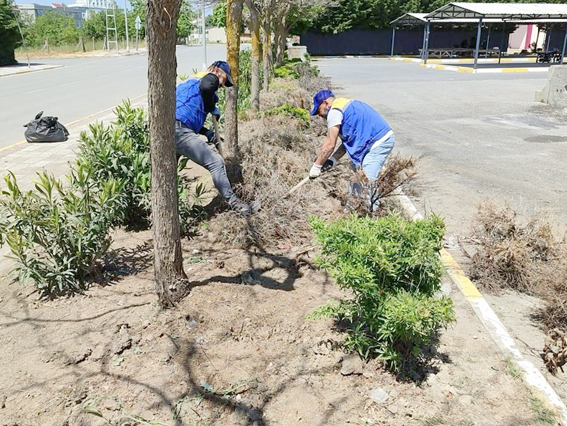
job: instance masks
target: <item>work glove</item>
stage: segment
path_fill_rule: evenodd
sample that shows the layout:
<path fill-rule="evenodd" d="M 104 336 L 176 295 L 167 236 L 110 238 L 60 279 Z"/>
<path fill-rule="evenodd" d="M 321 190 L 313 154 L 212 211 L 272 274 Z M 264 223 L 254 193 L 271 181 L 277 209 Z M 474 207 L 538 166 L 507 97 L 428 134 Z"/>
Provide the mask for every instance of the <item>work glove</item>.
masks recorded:
<path fill-rule="evenodd" d="M 214 145 L 216 145 L 218 142 L 216 138 L 215 133 L 213 130 L 208 130 L 203 134 L 205 135 L 207 139 L 209 144 Z"/>
<path fill-rule="evenodd" d="M 318 165 L 314 163 L 311 168 L 309 172 L 309 177 L 310 179 L 314 179 L 320 176 L 321 175 L 322 167 L 321 165 Z"/>
<path fill-rule="evenodd" d="M 325 172 L 333 168 L 337 160 L 333 157 L 330 157 L 323 165 L 321 169 L 322 172 Z"/>

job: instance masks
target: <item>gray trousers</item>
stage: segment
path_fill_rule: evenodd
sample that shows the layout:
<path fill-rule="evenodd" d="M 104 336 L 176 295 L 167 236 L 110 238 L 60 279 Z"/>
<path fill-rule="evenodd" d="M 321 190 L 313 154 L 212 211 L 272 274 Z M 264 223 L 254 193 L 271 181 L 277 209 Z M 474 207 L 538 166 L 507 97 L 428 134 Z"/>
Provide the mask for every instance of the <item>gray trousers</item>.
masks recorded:
<path fill-rule="evenodd" d="M 177 120 L 175 126 L 176 151 L 178 155 L 183 155 L 192 161 L 207 169 L 211 175 L 214 184 L 223 198 L 228 201 L 234 195 L 231 184 L 228 178 L 223 158 L 211 149 L 207 143 L 203 140 L 192 130 L 184 126 Z"/>

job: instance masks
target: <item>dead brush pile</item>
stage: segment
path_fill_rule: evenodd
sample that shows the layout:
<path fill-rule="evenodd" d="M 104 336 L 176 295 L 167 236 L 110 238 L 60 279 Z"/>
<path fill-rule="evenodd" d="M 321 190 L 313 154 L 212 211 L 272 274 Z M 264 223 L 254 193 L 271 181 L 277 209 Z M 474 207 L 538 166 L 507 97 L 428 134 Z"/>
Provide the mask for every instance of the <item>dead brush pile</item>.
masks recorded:
<path fill-rule="evenodd" d="M 262 208 L 259 212 L 248 218 L 239 217 L 231 212 L 221 213 L 211 219 L 210 226 L 217 230 L 217 241 L 225 244 L 265 248 L 274 247 L 283 244 L 300 244 L 311 240 L 310 226 L 307 220 L 310 215 L 326 216 L 338 211 L 339 202 L 329 197 L 322 178 L 309 183 L 291 196 L 285 196 L 293 186 L 307 176 L 309 168 L 316 156 L 326 130 L 324 119 L 312 118 L 309 122 L 287 115 L 261 115 L 257 118 L 241 122 L 239 128 L 240 157 L 227 166 L 230 178 L 238 195 L 248 201 L 255 200 L 261 202 Z M 285 105 L 307 109 L 311 102 L 309 93 L 298 85 L 297 81 L 285 79 L 275 79 L 269 97 L 265 94 L 261 99 L 264 111 Z"/>
<path fill-rule="evenodd" d="M 548 330 L 558 327 L 565 329 L 567 325 L 567 250 L 564 237 L 559 239 L 558 233 L 552 225 L 551 217 L 547 214 L 542 213 L 523 221 L 510 207 L 499 208 L 489 201 L 479 206 L 472 233 L 474 242 L 480 246 L 471 259 L 470 277 L 483 287 L 496 291 L 509 288 L 535 295 L 545 300 L 545 307 L 536 315 Z"/>

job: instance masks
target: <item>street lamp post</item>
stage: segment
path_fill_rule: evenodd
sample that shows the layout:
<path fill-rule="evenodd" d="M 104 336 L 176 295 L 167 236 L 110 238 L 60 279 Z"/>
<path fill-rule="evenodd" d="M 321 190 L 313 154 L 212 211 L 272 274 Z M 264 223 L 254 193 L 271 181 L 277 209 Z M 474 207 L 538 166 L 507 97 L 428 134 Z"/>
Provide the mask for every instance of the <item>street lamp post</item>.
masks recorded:
<path fill-rule="evenodd" d="M 125 21 L 126 39 L 126 47 L 128 52 L 130 51 L 129 42 L 128 20 L 127 15 L 127 11 L 126 0 L 124 0 L 124 9 Z"/>

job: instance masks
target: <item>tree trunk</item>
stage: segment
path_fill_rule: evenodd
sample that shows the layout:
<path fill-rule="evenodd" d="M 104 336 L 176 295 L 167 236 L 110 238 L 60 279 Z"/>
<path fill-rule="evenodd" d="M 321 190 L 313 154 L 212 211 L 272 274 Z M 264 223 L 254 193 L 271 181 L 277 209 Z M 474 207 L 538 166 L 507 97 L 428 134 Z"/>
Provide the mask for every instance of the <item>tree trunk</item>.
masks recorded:
<path fill-rule="evenodd" d="M 271 58 L 272 54 L 271 39 L 271 14 L 269 10 L 267 10 L 264 17 L 263 24 L 263 90 L 268 92 L 269 86 L 269 82 L 271 78 Z"/>
<path fill-rule="evenodd" d="M 242 18 L 243 0 L 227 0 L 226 32 L 227 42 L 227 60 L 231 68 L 231 74 L 234 86 L 226 89 L 225 120 L 225 137 L 229 149 L 233 155 L 237 155 L 239 150 L 238 145 L 238 132 L 237 111 L 239 62 L 240 40 L 240 27 Z"/>
<path fill-rule="evenodd" d="M 287 29 L 285 21 L 285 16 L 281 16 L 275 20 L 275 33 L 276 53 L 275 62 L 276 66 L 281 66 L 284 61 L 284 56 L 286 47 Z"/>
<path fill-rule="evenodd" d="M 249 28 L 251 32 L 251 70 L 252 74 L 251 83 L 251 97 L 252 109 L 255 111 L 259 111 L 260 101 L 260 24 L 258 11 L 252 0 L 246 0 L 246 4 L 250 12 L 250 17 Z"/>
<path fill-rule="evenodd" d="M 154 238 L 154 260 L 156 287 L 161 307 L 172 307 L 186 292 L 186 276 L 183 270 L 176 181 L 176 157 L 174 135 L 175 110 L 176 60 L 175 44 L 176 40 L 176 24 L 181 0 L 148 0 L 147 7 L 148 65 L 148 87 L 152 204 L 152 218 Z"/>

